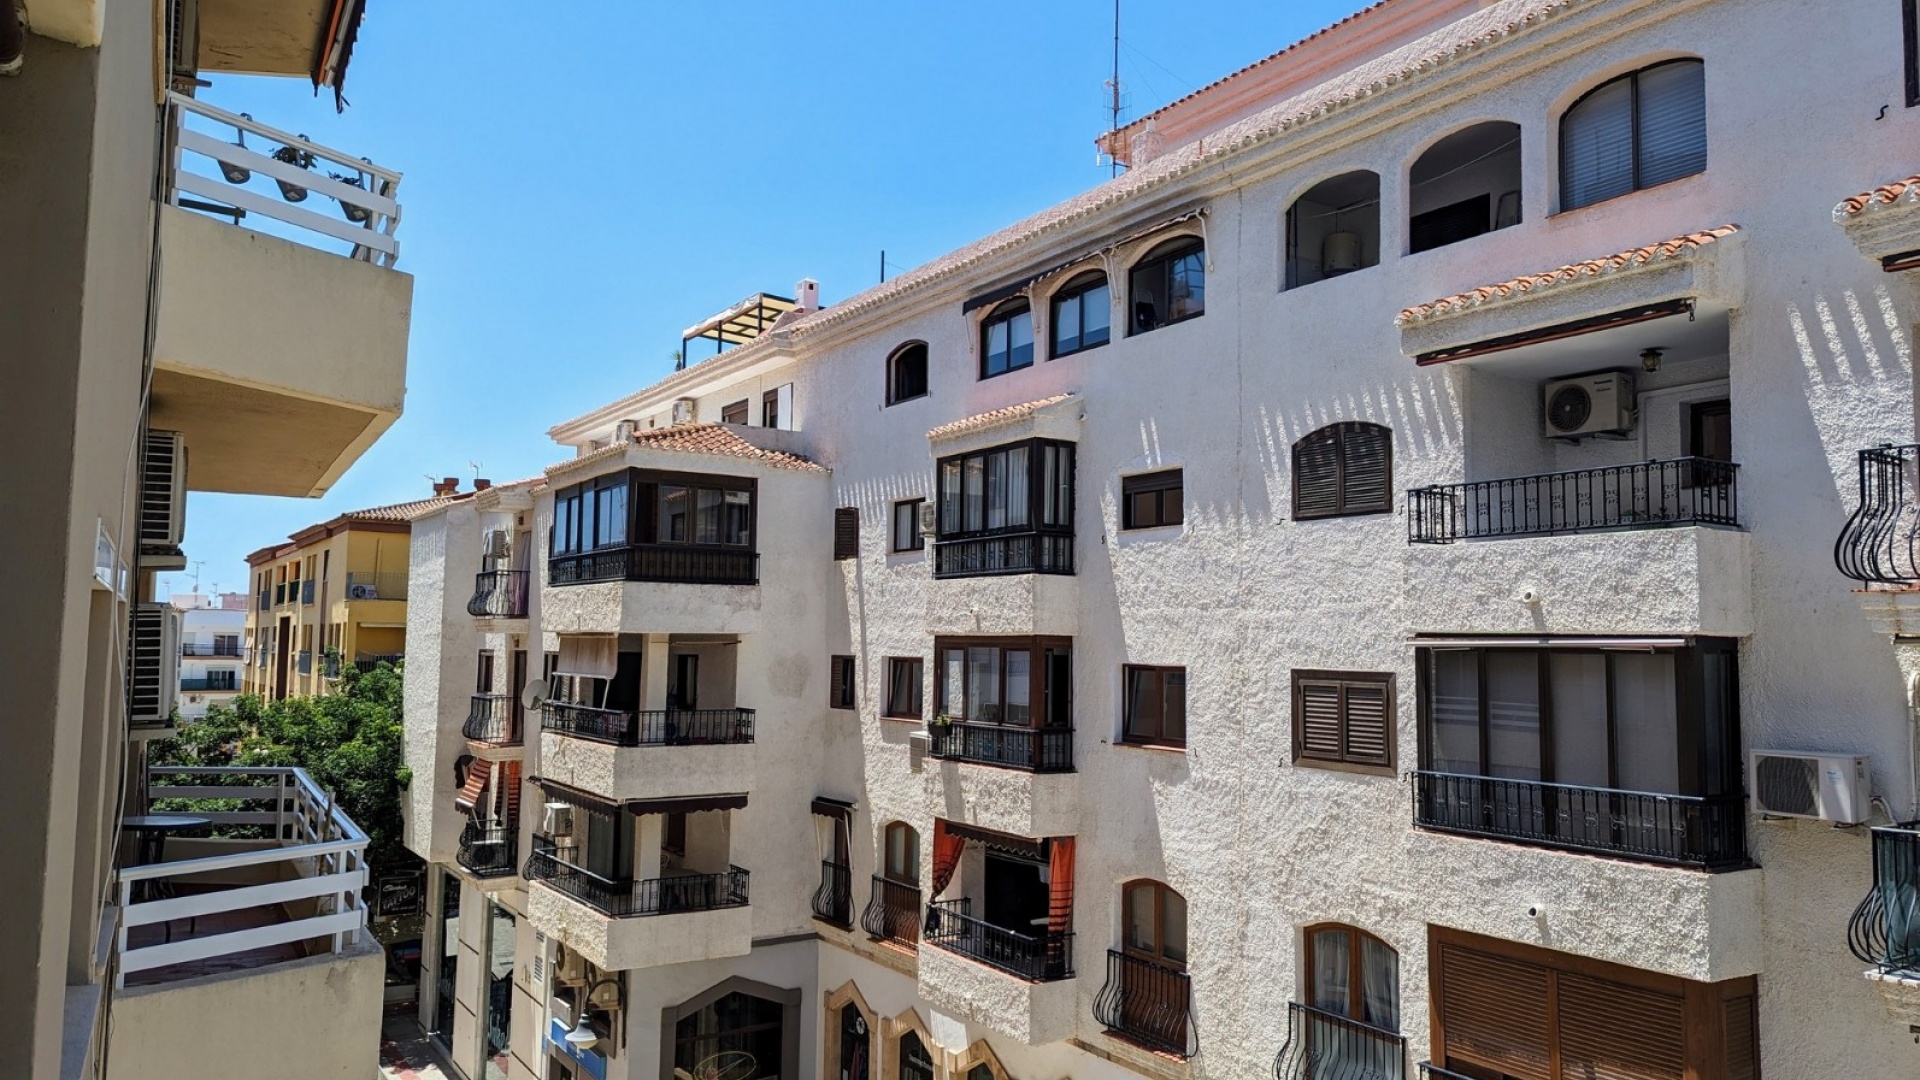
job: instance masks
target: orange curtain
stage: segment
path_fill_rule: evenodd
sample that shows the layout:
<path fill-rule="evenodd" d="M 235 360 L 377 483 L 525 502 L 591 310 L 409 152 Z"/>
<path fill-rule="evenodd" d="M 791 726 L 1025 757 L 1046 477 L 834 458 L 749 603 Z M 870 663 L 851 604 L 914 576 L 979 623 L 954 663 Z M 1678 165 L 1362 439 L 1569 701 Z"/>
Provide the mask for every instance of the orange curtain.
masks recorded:
<path fill-rule="evenodd" d="M 1052 838 L 1048 841 L 1050 874 L 1048 928 L 1050 934 L 1062 934 L 1071 930 L 1072 922 L 1074 882 L 1074 857 L 1075 839 L 1071 837 Z"/>
<path fill-rule="evenodd" d="M 936 818 L 934 822 L 932 849 L 932 878 L 929 899 L 939 896 L 950 882 L 956 870 L 964 848 L 964 839 L 948 830 L 946 820 Z"/>

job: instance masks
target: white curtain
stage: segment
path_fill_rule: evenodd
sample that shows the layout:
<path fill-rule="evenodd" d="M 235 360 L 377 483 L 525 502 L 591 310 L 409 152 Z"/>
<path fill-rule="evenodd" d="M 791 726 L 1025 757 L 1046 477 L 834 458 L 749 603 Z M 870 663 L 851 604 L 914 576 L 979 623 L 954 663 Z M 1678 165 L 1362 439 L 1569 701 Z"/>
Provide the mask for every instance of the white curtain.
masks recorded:
<path fill-rule="evenodd" d="M 1350 948 L 1351 936 L 1346 930 L 1316 932 L 1313 944 L 1312 1003 L 1314 1008 L 1344 1016 L 1348 1014 L 1350 998 L 1350 975 L 1351 967 Z"/>
<path fill-rule="evenodd" d="M 617 635 L 560 635 L 560 647 L 555 670 L 557 674 L 606 679 L 614 678 L 617 668 Z"/>
<path fill-rule="evenodd" d="M 1397 954 L 1384 944 L 1371 938 L 1361 937 L 1364 1015 L 1360 1019 L 1376 1027 L 1391 1031 L 1399 1031 Z"/>

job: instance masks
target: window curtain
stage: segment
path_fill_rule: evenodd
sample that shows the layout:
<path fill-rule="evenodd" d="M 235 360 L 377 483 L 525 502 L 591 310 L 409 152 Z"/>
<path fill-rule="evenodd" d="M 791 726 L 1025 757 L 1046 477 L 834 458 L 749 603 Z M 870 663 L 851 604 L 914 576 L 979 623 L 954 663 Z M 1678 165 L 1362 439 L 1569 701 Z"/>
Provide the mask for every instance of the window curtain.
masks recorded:
<path fill-rule="evenodd" d="M 1049 876 L 1049 897 L 1048 930 L 1050 935 L 1064 934 L 1072 929 L 1075 839 L 1071 837 L 1050 838 L 1048 842 Z"/>
<path fill-rule="evenodd" d="M 612 679 L 617 671 L 617 654 L 618 640 L 615 635 L 562 635 L 559 642 L 560 646 L 555 674 Z"/>
<path fill-rule="evenodd" d="M 1397 954 L 1385 944 L 1369 937 L 1361 937 L 1361 950 L 1363 989 L 1362 1005 L 1364 1014 L 1360 1019 L 1376 1027 L 1398 1032 L 1398 985 Z"/>
<path fill-rule="evenodd" d="M 964 838 L 949 831 L 946 820 L 936 818 L 934 823 L 932 853 L 932 878 L 930 885 L 929 898 L 938 897 L 950 883 L 959 863 L 964 847 Z"/>
<path fill-rule="evenodd" d="M 1350 1007 L 1351 935 L 1347 930 L 1329 930 L 1316 933 L 1313 945 L 1313 1007 L 1337 1015 L 1346 1016 Z"/>

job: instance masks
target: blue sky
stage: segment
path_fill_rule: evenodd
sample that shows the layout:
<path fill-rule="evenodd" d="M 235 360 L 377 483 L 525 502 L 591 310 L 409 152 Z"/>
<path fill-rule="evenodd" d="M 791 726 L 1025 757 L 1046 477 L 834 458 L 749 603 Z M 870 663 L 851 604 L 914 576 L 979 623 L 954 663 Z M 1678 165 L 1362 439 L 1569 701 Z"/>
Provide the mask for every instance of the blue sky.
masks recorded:
<path fill-rule="evenodd" d="M 403 172 L 400 268 L 416 276 L 405 414 L 322 500 L 191 494 L 185 546 L 206 589 L 245 590 L 245 554 L 345 510 L 427 496 L 430 475 L 507 480 L 529 476 L 563 456 L 543 434 L 550 425 L 643 386 L 669 371 L 680 329 L 758 290 L 788 294 L 800 277 L 816 277 L 829 305 L 877 283 L 882 248 L 895 274 L 1106 180 L 1091 143 L 1106 126 L 1104 82 L 1112 64 L 1112 0 L 981 0 L 962 6 L 901 0 L 830 0 L 809 4 L 572 0 L 527 6 L 374 0 L 352 63 L 345 115 L 299 80 L 216 76 L 203 99 Z M 1350 14 L 1362 0 L 1123 0 L 1121 71 L 1129 118 L 1163 104 Z M 168 574 L 162 588 L 191 589 L 189 574 Z"/>

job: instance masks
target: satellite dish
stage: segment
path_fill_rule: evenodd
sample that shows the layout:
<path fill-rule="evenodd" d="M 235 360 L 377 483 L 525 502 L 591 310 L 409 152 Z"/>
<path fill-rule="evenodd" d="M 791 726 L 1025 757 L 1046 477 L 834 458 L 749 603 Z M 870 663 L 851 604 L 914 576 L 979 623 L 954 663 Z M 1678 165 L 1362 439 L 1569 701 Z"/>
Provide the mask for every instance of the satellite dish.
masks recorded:
<path fill-rule="evenodd" d="M 530 712 L 540 710 L 549 697 L 549 688 L 546 680 L 534 680 L 526 685 L 522 690 L 520 700 L 524 709 Z"/>

